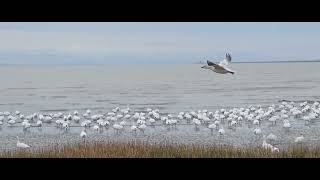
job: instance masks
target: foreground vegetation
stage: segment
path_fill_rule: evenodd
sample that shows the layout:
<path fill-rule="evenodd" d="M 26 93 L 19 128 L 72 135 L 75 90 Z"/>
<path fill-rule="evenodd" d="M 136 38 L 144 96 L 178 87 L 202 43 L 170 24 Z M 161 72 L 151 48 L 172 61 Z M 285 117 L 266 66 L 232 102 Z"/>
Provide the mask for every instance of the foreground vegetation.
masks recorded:
<path fill-rule="evenodd" d="M 212 145 L 213 146 L 198 145 L 162 144 L 149 144 L 141 142 L 113 142 L 90 142 L 74 144 L 70 144 L 63 146 L 55 146 L 49 149 L 27 150 L 6 151 L 0 152 L 0 157 L 3 158 L 320 158 L 320 148 L 309 148 L 301 146 L 290 147 L 287 151 L 273 152 L 260 148 L 237 148 L 229 146 L 222 146 Z"/>

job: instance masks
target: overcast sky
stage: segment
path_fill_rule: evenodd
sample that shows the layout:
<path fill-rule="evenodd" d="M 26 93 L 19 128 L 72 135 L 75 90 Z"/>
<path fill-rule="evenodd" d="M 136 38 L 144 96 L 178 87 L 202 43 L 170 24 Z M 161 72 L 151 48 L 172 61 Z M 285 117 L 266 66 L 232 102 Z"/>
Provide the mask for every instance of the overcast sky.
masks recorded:
<path fill-rule="evenodd" d="M 50 63 L 54 64 L 67 63 L 77 64 L 116 63 L 191 63 L 208 60 L 217 61 L 221 60 L 226 52 L 231 53 L 234 62 L 251 61 L 275 61 L 298 60 L 311 60 L 320 59 L 320 23 L 299 23 L 289 22 L 285 23 L 249 22 L 226 23 L 204 22 L 183 23 L 175 22 L 130 22 L 126 23 L 104 22 L 85 22 L 81 23 L 63 22 L 59 23 L 39 22 L 25 22 L 21 23 L 15 22 L 9 23 L 0 21 L 0 64 L 23 64 L 36 63 L 45 64 Z"/>

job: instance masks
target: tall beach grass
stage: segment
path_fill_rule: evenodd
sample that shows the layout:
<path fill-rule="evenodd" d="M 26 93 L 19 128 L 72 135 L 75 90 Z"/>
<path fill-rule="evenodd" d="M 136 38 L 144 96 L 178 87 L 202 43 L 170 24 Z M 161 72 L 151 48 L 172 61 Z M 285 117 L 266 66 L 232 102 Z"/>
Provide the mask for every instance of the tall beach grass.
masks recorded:
<path fill-rule="evenodd" d="M 108 141 L 104 142 L 89 142 L 72 144 L 68 144 L 61 146 L 54 146 L 50 148 L 33 150 L 24 150 L 4 151 L 0 152 L 0 157 L 3 158 L 320 158 L 320 147 L 311 148 L 300 146 L 294 146 L 290 147 L 286 150 L 278 152 L 273 152 L 260 148 L 239 148 L 230 146 L 214 145 L 210 146 L 206 145 L 195 145 L 197 144 L 190 145 L 166 143 L 152 144 L 141 142 L 132 141 L 130 142 L 119 142 Z"/>

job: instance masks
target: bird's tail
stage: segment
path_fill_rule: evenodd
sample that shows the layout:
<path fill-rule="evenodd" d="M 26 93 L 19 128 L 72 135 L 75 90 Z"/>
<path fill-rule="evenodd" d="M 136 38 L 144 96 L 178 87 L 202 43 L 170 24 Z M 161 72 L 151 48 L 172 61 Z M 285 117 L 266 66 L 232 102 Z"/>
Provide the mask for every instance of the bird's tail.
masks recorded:
<path fill-rule="evenodd" d="M 234 74 L 236 72 L 228 71 L 232 74 Z"/>

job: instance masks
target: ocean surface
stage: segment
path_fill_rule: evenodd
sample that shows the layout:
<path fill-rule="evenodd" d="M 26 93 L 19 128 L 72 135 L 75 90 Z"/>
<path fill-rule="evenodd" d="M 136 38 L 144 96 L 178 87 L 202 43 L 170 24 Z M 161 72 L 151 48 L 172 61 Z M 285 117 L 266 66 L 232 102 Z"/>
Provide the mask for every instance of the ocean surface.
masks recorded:
<path fill-rule="evenodd" d="M 116 107 L 124 108 L 128 106 L 135 111 L 143 111 L 147 108 L 158 109 L 164 113 L 177 114 L 181 111 L 195 111 L 203 109 L 214 112 L 220 108 L 246 107 L 259 104 L 265 106 L 276 104 L 283 100 L 293 101 L 299 103 L 305 101 L 320 101 L 320 63 L 316 62 L 307 63 L 234 63 L 229 66 L 236 74 L 219 74 L 200 68 L 203 64 L 176 65 L 65 65 L 39 65 L 35 66 L 29 65 L 14 65 L 0 66 L 0 112 L 8 111 L 13 112 L 17 110 L 26 115 L 36 112 L 43 113 L 71 113 L 76 110 L 83 114 L 87 108 L 94 113 L 102 113 L 109 112 Z M 175 133 L 169 136 L 167 130 L 159 131 L 163 135 L 170 137 L 179 137 L 179 139 L 190 139 L 190 142 L 206 139 L 210 142 L 215 140 L 210 134 L 210 130 L 194 131 L 193 127 L 186 127 L 180 126 Z M 21 135 L 28 143 L 33 144 L 27 138 L 30 134 L 23 135 L 21 127 L 12 129 L 3 127 L 0 133 L 3 137 L 9 137 L 13 140 L 2 145 L 14 146 L 16 133 Z M 298 129 L 289 139 L 299 134 L 298 130 L 310 132 L 310 139 L 316 139 L 320 134 L 316 129 L 319 125 L 314 125 L 310 130 L 301 123 L 294 125 L 292 132 L 296 127 Z M 236 133 L 249 134 L 252 129 L 243 128 L 229 136 L 234 138 L 233 142 L 242 142 Z M 30 130 L 35 134 L 61 135 L 57 131 L 43 129 L 41 133 L 36 130 Z M 81 129 L 70 131 L 70 136 L 78 138 Z M 205 137 L 201 138 L 200 132 L 204 132 Z M 282 131 L 278 130 L 274 129 L 275 133 Z M 184 138 L 183 133 L 189 134 Z M 147 131 L 143 136 L 149 135 Z M 248 139 L 246 134 L 243 139 Z M 2 137 L 1 142 L 6 141 Z M 155 133 L 155 130 L 149 133 Z M 271 132 L 268 128 L 266 131 Z"/>

